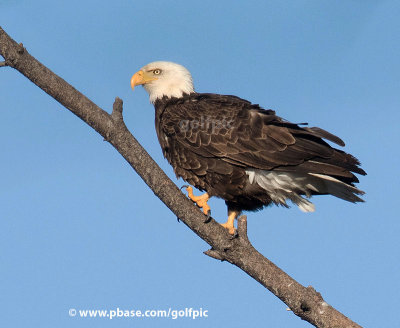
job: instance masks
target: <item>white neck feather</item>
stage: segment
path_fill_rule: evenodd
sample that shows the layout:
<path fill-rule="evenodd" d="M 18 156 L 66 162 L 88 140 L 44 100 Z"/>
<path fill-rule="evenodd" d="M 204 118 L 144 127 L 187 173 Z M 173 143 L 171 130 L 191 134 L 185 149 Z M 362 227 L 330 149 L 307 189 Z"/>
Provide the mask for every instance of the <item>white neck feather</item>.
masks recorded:
<path fill-rule="evenodd" d="M 171 97 L 175 97 L 179 98 L 183 96 L 184 93 L 189 94 L 194 92 L 193 84 L 186 81 L 172 81 L 169 83 L 150 83 L 143 86 L 149 94 L 150 102 L 153 103 L 158 99 L 164 96 Z"/>
<path fill-rule="evenodd" d="M 161 73 L 157 79 L 144 85 L 145 90 L 149 93 L 151 103 L 154 103 L 158 99 L 164 96 L 171 97 L 182 97 L 184 93 L 189 94 L 194 92 L 194 88 L 190 72 L 183 66 L 175 63 L 169 62 L 161 61 L 159 62 L 154 62 L 147 65 L 143 68 L 144 70 L 160 69 Z"/>

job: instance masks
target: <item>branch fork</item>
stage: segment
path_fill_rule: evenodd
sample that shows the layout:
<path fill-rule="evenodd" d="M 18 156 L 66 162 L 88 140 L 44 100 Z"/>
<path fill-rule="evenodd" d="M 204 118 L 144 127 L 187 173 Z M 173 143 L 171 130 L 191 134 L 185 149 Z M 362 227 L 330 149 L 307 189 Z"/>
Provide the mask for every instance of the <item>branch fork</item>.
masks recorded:
<path fill-rule="evenodd" d="M 116 97 L 113 104 L 113 109 L 111 114 L 111 118 L 118 124 L 122 124 L 125 125 L 123 118 L 123 100 L 118 97 Z"/>

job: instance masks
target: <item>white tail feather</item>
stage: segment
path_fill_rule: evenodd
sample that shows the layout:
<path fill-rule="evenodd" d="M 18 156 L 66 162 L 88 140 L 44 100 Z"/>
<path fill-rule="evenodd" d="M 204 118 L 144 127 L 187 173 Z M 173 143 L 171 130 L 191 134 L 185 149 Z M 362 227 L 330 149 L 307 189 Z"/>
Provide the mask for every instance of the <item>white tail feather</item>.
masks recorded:
<path fill-rule="evenodd" d="M 246 173 L 249 177 L 249 183 L 251 184 L 256 183 L 266 191 L 274 203 L 287 206 L 286 200 L 290 200 L 295 204 L 304 212 L 311 212 L 315 211 L 315 205 L 300 195 L 305 194 L 308 198 L 310 195 L 310 188 L 306 188 L 307 182 L 307 177 L 295 175 L 285 172 L 277 172 L 258 170 L 246 170 Z"/>
<path fill-rule="evenodd" d="M 357 188 L 328 175 L 312 173 L 308 174 L 320 179 L 315 182 L 319 184 L 319 192 L 332 194 L 332 195 L 350 202 L 360 202 L 364 201 L 355 194 L 361 195 L 365 193 Z"/>
<path fill-rule="evenodd" d="M 295 204 L 304 212 L 313 212 L 315 208 L 314 204 L 304 197 L 304 194 L 308 199 L 313 192 L 324 194 L 330 194 L 339 198 L 352 202 L 364 201 L 355 195 L 360 194 L 364 193 L 357 188 L 328 175 L 312 173 L 304 174 L 289 172 L 283 172 L 249 169 L 245 171 L 249 178 L 249 184 L 257 184 L 266 191 L 274 203 L 287 206 L 286 201 L 290 200 Z"/>

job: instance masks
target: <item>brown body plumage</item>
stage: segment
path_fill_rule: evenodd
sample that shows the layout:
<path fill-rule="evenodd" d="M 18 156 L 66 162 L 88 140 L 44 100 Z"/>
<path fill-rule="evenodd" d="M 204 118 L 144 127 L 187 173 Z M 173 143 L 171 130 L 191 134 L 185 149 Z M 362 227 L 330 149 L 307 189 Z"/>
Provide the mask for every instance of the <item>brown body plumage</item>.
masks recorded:
<path fill-rule="evenodd" d="M 155 122 L 158 138 L 165 157 L 173 167 L 176 175 L 197 188 L 206 191 L 205 195 L 197 197 L 192 194 L 192 189 L 188 188 L 190 198 L 207 213 L 209 209 L 207 202 L 209 197 L 216 196 L 224 199 L 228 207 L 228 221 L 223 225 L 230 233 L 234 233 L 233 221 L 242 210 L 257 210 L 271 204 L 287 206 L 288 199 L 305 212 L 314 212 L 314 205 L 307 199 L 314 195 L 329 194 L 353 203 L 363 201 L 358 196 L 364 193 L 353 185 L 359 181 L 353 173 L 366 174 L 359 166 L 359 161 L 351 155 L 330 146 L 325 140 L 344 146 L 342 139 L 320 128 L 310 128 L 305 124 L 293 124 L 277 116 L 273 110 L 267 110 L 235 96 L 194 92 L 191 75 L 183 66 L 169 62 L 154 62 L 145 66 L 132 77 L 131 86 L 143 85 L 150 96 L 150 100 L 155 106 Z"/>
<path fill-rule="evenodd" d="M 274 110 L 265 110 L 247 101 L 234 96 L 192 93 L 178 98 L 163 97 L 155 102 L 156 117 L 155 122 L 158 138 L 165 157 L 173 167 L 177 176 L 199 189 L 207 191 L 210 196 L 216 196 L 225 200 L 229 208 L 241 210 L 256 210 L 275 201 L 259 184 L 249 184 L 248 169 L 272 171 L 306 176 L 310 173 L 330 176 L 350 186 L 359 181 L 352 172 L 365 174 L 354 157 L 328 145 L 322 138 L 344 145 L 342 140 L 319 128 L 309 128 L 290 123 L 275 115 Z M 310 194 L 326 194 L 326 191 L 309 190 Z M 347 200 L 355 202 L 362 200 L 354 195 Z M 353 192 L 361 195 L 361 191 L 352 188 Z M 304 196 L 305 192 L 300 189 L 296 191 Z M 286 202 L 274 202 L 286 206 Z"/>

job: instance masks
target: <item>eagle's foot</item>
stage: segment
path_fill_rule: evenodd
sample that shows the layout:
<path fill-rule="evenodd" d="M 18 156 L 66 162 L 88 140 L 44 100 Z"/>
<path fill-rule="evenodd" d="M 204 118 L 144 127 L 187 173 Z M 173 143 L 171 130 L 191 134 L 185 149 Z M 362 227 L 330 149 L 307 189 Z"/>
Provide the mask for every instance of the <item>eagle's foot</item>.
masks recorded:
<path fill-rule="evenodd" d="M 227 229 L 229 234 L 234 235 L 236 230 L 232 222 L 232 224 L 231 224 L 227 221 L 226 223 L 222 223 L 221 226 Z"/>
<path fill-rule="evenodd" d="M 202 209 L 203 213 L 207 216 L 207 221 L 210 219 L 211 215 L 211 209 L 207 202 L 209 200 L 210 196 L 206 193 L 200 196 L 195 196 L 193 193 L 193 188 L 190 186 L 182 186 L 185 187 L 187 192 L 188 192 L 188 196 L 198 207 Z"/>
<path fill-rule="evenodd" d="M 228 217 L 227 222 L 221 224 L 223 227 L 227 229 L 229 234 L 234 236 L 237 233 L 235 228 L 234 226 L 234 222 L 240 213 L 239 211 L 228 211 Z"/>

